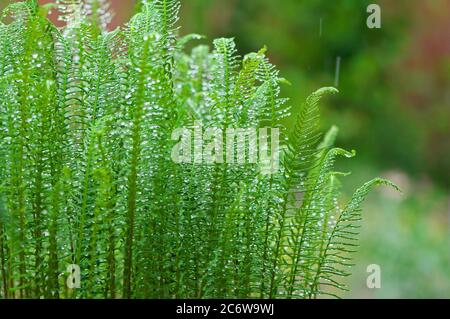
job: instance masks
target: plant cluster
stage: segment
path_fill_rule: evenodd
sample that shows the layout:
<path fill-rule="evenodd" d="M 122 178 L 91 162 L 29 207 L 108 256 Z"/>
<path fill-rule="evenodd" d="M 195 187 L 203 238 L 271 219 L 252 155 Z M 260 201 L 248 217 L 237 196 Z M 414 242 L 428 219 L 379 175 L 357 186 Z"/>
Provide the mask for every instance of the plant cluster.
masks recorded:
<path fill-rule="evenodd" d="M 335 295 L 338 289 L 345 289 L 339 278 L 349 274 L 350 256 L 356 245 L 361 204 L 372 186 L 389 182 L 377 178 L 360 187 L 346 205 L 339 206 L 340 174 L 333 169 L 336 156 L 352 157 L 355 153 L 332 147 L 338 130 L 334 127 L 322 138 L 319 126 L 319 100 L 324 94 L 337 92 L 332 88 L 320 89 L 309 97 L 297 115 L 295 128 L 289 132 L 280 123 L 289 113 L 286 99 L 280 97 L 280 85 L 285 81 L 267 58 L 264 49 L 241 58 L 236 52 L 234 40 L 224 38 L 215 40 L 213 49 L 201 44 L 186 54 L 184 47 L 189 41 L 199 39 L 198 34 L 179 37 L 176 25 L 180 2 L 176 0 L 144 1 L 139 11 L 123 29 L 107 31 L 107 2 L 97 0 L 63 1 L 57 6 L 67 24 L 59 29 L 46 18 L 53 6 L 39 6 L 35 0 L 10 4 L 5 12 L 0 28 L 0 297 L 16 298 L 313 298 L 319 295 Z M 174 144 L 171 135 L 176 128 L 192 126 L 196 120 L 212 127 L 265 127 L 280 128 L 282 135 L 281 170 L 276 174 L 262 175 L 257 163 L 237 165 L 218 163 L 207 165 L 173 163 L 171 154 Z M 68 265 L 79 265 L 81 272 L 80 289 L 70 289 L 66 283 Z"/>

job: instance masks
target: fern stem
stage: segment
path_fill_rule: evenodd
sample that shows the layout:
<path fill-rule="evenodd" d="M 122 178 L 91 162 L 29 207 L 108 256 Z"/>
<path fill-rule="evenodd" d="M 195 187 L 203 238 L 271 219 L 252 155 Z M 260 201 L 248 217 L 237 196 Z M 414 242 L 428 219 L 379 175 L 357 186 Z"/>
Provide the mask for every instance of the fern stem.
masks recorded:
<path fill-rule="evenodd" d="M 2 277 L 3 295 L 6 300 L 8 297 L 8 278 L 6 270 L 6 258 L 4 236 L 5 236 L 4 231 L 4 226 L 2 222 L 0 220 L 0 268 Z"/>
<path fill-rule="evenodd" d="M 128 206 L 126 222 L 127 221 L 125 237 L 126 239 L 124 257 L 123 290 L 123 298 L 131 298 L 131 283 L 133 259 L 133 244 L 137 195 L 137 176 L 140 153 L 141 153 L 141 123 L 143 115 L 143 111 L 146 85 L 146 78 L 144 72 L 148 71 L 148 61 L 150 45 L 150 38 L 144 41 L 142 56 L 140 57 L 141 67 L 138 79 L 138 85 L 136 95 L 136 100 L 135 107 L 133 111 L 132 144 L 130 167 L 130 171 L 128 179 L 128 197 L 127 202 Z"/>

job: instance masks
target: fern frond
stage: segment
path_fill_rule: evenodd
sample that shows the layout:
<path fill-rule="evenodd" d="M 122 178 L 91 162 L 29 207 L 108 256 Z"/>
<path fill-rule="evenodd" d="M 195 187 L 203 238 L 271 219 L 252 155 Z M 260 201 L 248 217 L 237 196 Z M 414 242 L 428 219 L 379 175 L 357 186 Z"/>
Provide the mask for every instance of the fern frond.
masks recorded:
<path fill-rule="evenodd" d="M 291 205 L 295 207 L 295 198 L 293 191 L 301 192 L 309 187 L 306 185 L 308 172 L 314 168 L 317 151 L 317 146 L 320 138 L 319 127 L 319 116 L 318 103 L 321 97 L 327 93 L 335 93 L 338 91 L 333 88 L 324 88 L 315 92 L 307 98 L 306 102 L 303 106 L 298 117 L 293 131 L 290 136 L 286 151 L 283 155 L 284 177 L 283 186 L 284 188 L 281 197 L 282 207 L 277 218 L 279 222 L 277 228 L 275 238 L 275 244 L 271 259 L 273 263 L 270 282 L 269 297 L 274 297 L 277 293 L 278 287 L 282 279 L 280 273 L 280 266 L 283 262 L 282 246 L 284 242 L 287 223 L 287 213 Z"/>
<path fill-rule="evenodd" d="M 340 213 L 333 228 L 332 228 L 326 244 L 319 260 L 315 275 L 312 281 L 312 288 L 309 293 L 309 297 L 314 297 L 319 294 L 325 294 L 328 292 L 319 290 L 321 285 L 325 287 L 330 286 L 338 289 L 345 290 L 345 286 L 339 283 L 336 278 L 348 276 L 350 274 L 347 269 L 352 265 L 347 253 L 354 252 L 359 231 L 361 216 L 361 205 L 372 188 L 376 186 L 383 185 L 388 186 L 400 191 L 399 187 L 390 181 L 380 178 L 376 178 L 366 183 L 355 192 L 350 201 Z"/>

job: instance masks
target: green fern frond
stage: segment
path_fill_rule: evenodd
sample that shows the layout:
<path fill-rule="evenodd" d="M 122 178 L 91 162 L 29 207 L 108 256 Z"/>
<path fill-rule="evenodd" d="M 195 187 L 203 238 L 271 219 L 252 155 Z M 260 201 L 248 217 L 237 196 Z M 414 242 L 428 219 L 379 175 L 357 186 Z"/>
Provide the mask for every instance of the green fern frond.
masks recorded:
<path fill-rule="evenodd" d="M 308 297 L 313 297 L 319 294 L 330 295 L 335 296 L 327 291 L 321 291 L 319 287 L 332 287 L 343 290 L 347 289 L 338 281 L 337 277 L 344 277 L 350 275 L 348 267 L 352 266 L 351 261 L 347 254 L 354 252 L 360 227 L 359 223 L 361 219 L 361 205 L 370 191 L 373 187 L 383 185 L 388 186 L 400 191 L 399 187 L 388 180 L 377 178 L 366 183 L 355 192 L 350 201 L 340 213 L 333 228 L 331 230 L 326 244 L 321 254 L 313 281 L 312 288 Z"/>

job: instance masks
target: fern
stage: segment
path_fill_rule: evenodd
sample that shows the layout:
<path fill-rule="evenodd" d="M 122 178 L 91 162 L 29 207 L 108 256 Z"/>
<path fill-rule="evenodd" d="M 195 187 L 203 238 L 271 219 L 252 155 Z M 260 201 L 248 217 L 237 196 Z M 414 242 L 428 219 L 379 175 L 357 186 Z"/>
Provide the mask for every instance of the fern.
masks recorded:
<path fill-rule="evenodd" d="M 324 95 L 338 92 L 333 88 L 324 88 L 312 93 L 296 116 L 295 126 L 289 131 L 281 123 L 290 113 L 289 100 L 281 96 L 281 85 L 287 82 L 266 56 L 266 48 L 242 57 L 238 56 L 234 39 L 214 39 L 212 50 L 203 44 L 186 53 L 185 46 L 189 41 L 202 39 L 199 35 L 178 36 L 179 0 L 141 1 L 138 12 L 123 29 L 107 31 L 110 15 L 107 1 L 60 1 L 57 7 L 66 26 L 57 29 L 46 17 L 49 7 L 40 7 L 35 0 L 11 4 L 3 13 L 9 23 L 0 23 L 0 259 L 0 297 L 8 298 L 314 298 L 320 295 L 336 295 L 336 289 L 346 289 L 339 278 L 347 275 L 351 252 L 355 249 L 363 200 L 373 186 L 391 182 L 376 179 L 362 186 L 342 210 L 339 204 L 341 173 L 334 171 L 334 163 L 337 156 L 352 157 L 354 153 L 333 147 L 337 132 L 335 126 L 321 139 L 319 102 Z M 250 153 L 239 159 L 228 153 L 246 142 L 227 135 L 234 129 L 265 129 L 279 129 L 281 140 L 281 163 L 278 171 L 265 174 L 264 162 L 252 162 Z M 196 151 L 189 162 L 177 163 L 171 159 L 177 143 L 173 133 L 182 127 L 193 132 L 193 140 L 180 139 L 185 146 Z M 72 263 L 81 267 L 81 289 L 67 286 L 65 272 Z M 277 135 L 261 134 L 259 142 L 275 142 Z M 209 145 L 213 136 L 220 136 L 223 143 Z M 259 159 L 273 152 L 262 147 Z M 228 154 L 221 158 L 220 148 Z"/>

